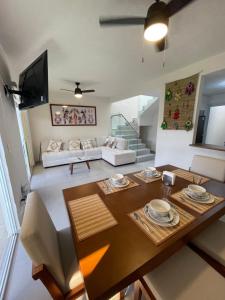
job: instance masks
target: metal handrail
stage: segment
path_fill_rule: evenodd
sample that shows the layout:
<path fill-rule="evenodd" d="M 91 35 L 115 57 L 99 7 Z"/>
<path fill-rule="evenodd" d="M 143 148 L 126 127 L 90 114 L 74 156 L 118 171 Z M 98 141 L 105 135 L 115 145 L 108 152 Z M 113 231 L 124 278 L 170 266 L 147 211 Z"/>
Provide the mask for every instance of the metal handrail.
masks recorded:
<path fill-rule="evenodd" d="M 116 116 L 122 116 L 126 122 L 127 124 L 128 122 L 128 124 L 137 134 L 137 136 L 139 136 L 139 132 L 136 130 L 137 129 L 132 126 L 132 125 L 123 114 L 119 113 L 121 114 L 115 114 L 111 115 L 111 119 Z"/>

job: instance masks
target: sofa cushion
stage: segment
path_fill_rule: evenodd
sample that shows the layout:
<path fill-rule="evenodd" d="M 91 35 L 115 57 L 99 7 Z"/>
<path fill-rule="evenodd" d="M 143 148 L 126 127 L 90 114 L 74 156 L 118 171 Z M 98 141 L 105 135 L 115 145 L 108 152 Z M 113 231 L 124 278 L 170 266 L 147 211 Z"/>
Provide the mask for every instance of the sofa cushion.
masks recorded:
<path fill-rule="evenodd" d="M 84 156 L 90 159 L 100 159 L 102 156 L 102 151 L 101 147 L 97 147 L 93 148 L 84 150 Z"/>
<path fill-rule="evenodd" d="M 116 149 L 123 150 L 127 150 L 128 148 L 128 140 L 127 140 L 123 138 L 116 138 Z"/>
<path fill-rule="evenodd" d="M 69 151 L 74 150 L 79 150 L 81 149 L 80 144 L 81 144 L 80 140 L 69 140 L 68 143 L 68 149 Z"/>
<path fill-rule="evenodd" d="M 136 160 L 136 155 L 135 151 L 131 150 L 126 150 L 112 149 L 108 147 L 102 147 L 102 158 L 106 161 L 116 166 L 130 163 L 134 163 Z"/>
<path fill-rule="evenodd" d="M 76 157 L 83 157 L 84 155 L 84 150 L 71 150 L 73 151 L 63 150 L 65 151 L 55 152 L 46 152 L 42 153 L 42 162 L 44 167 L 48 167 L 60 165 L 67 164 L 71 162 L 71 158 Z"/>
<path fill-rule="evenodd" d="M 50 140 L 48 145 L 47 148 L 47 152 L 59 152 L 61 149 L 62 145 L 62 141 L 60 140 L 52 140 L 54 139 Z"/>
<path fill-rule="evenodd" d="M 82 149 L 84 150 L 93 148 L 93 145 L 91 140 L 89 139 L 87 140 L 82 140 L 81 143 Z"/>

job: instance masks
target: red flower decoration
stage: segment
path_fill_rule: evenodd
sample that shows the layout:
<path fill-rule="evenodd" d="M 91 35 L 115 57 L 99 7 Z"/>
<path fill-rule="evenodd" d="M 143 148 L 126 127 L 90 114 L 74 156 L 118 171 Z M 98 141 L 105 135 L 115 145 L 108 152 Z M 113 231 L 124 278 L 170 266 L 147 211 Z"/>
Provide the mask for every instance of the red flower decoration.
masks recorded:
<path fill-rule="evenodd" d="M 173 115 L 173 119 L 175 120 L 179 119 L 180 115 L 180 113 L 179 109 L 176 109 Z"/>

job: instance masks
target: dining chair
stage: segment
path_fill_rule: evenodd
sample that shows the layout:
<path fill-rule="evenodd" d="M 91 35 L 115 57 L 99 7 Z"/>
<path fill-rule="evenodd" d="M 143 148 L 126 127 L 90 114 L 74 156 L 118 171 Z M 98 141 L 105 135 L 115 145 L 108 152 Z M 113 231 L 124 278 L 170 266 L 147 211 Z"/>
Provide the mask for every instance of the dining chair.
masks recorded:
<path fill-rule="evenodd" d="M 61 230 L 57 231 L 42 200 L 37 192 L 30 192 L 27 197 L 24 215 L 21 229 L 20 238 L 25 249 L 32 261 L 32 276 L 34 280 L 40 279 L 47 289 L 54 300 L 75 299 L 82 296 L 82 300 L 87 300 L 88 298 L 84 286 L 83 278 L 79 270 L 79 267 L 77 262 L 75 249 L 73 244 L 72 235 L 70 228 L 65 228 Z M 120 300 L 124 298 L 124 290 L 111 297 L 110 300 Z"/>
<path fill-rule="evenodd" d="M 225 222 L 218 220 L 208 227 L 202 232 L 195 237 L 190 243 L 190 247 L 210 264 L 219 272 L 225 277 Z"/>
<path fill-rule="evenodd" d="M 78 266 L 70 228 L 65 228 L 61 230 L 57 231 L 40 197 L 37 192 L 31 192 L 27 198 L 20 236 L 23 246 L 31 259 L 33 264 L 32 272 L 32 276 L 35 280 L 40 279 L 48 290 L 53 299 L 57 300 L 66 299 L 74 299 L 84 293 L 84 286 L 83 279 Z"/>
<path fill-rule="evenodd" d="M 136 299 L 146 299 L 169 300 L 173 299 L 180 300 L 197 300 L 202 299 L 213 300 L 217 299 L 219 300 L 225 299 L 225 282 L 223 277 L 200 257 L 188 247 L 184 246 L 183 248 L 161 264 L 152 271 L 141 278 L 136 284 L 136 288 L 135 295 Z"/>
<path fill-rule="evenodd" d="M 211 157 L 198 155 L 194 155 L 190 169 L 190 171 L 192 171 L 201 175 L 203 175 L 222 182 L 225 182 L 225 160 L 215 158 Z"/>

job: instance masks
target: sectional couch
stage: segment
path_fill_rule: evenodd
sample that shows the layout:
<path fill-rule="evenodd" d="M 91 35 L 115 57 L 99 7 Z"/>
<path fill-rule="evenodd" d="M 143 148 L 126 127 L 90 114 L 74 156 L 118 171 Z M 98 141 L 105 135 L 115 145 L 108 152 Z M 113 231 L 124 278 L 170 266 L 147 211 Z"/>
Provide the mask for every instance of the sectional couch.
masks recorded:
<path fill-rule="evenodd" d="M 62 165 L 69 164 L 73 158 L 86 158 L 92 160 L 102 159 L 114 166 L 117 166 L 136 162 L 136 155 L 135 151 L 128 149 L 128 141 L 122 138 L 115 138 L 115 143 L 113 148 L 104 145 L 106 137 L 101 137 L 99 138 L 92 138 L 88 140 L 92 140 L 93 148 L 89 149 L 84 149 L 72 150 L 68 150 L 68 141 L 63 141 L 61 150 L 56 152 L 47 151 L 47 149 L 50 139 L 47 139 L 41 142 L 41 159 L 44 167 L 50 167 Z M 73 138 L 73 140 L 78 139 L 80 138 Z"/>

